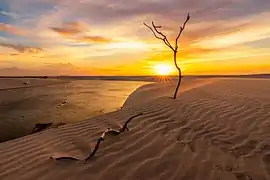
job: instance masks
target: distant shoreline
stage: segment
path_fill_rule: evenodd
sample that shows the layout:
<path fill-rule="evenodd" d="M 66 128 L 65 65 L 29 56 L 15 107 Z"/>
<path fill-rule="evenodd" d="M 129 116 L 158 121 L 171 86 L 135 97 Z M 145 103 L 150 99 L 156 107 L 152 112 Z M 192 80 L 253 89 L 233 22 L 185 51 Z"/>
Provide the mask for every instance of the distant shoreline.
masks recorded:
<path fill-rule="evenodd" d="M 16 87 L 4 88 L 0 88 L 0 92 L 3 91 L 13 90 L 18 89 L 22 89 L 33 88 L 45 86 L 49 86 L 53 85 L 64 84 L 68 82 L 62 81 L 64 82 L 60 82 L 45 84 L 34 85 L 20 86 Z"/>
<path fill-rule="evenodd" d="M 0 79 L 14 79 L 18 78 L 33 79 L 50 79 L 79 80 L 105 80 L 120 81 L 118 80 L 125 81 L 148 81 L 152 82 L 159 81 L 161 77 L 159 76 L 0 76 Z M 270 74 L 252 74 L 248 75 L 187 75 L 183 77 L 187 78 L 270 78 Z M 168 76 L 168 78 L 175 79 L 179 78 L 176 74 L 175 76 Z"/>

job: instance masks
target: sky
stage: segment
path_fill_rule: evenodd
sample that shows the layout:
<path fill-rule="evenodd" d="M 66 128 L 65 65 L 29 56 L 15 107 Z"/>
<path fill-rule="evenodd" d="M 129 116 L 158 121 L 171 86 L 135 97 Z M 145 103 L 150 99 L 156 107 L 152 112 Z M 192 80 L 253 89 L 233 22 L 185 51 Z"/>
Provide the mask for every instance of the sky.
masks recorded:
<path fill-rule="evenodd" d="M 171 50 L 161 41 L 155 38 L 143 23 L 151 25 L 152 21 L 161 26 L 160 30 L 167 36 L 170 42 L 174 44 L 175 38 L 188 13 L 190 13 L 191 18 L 179 40 L 179 48 L 177 58 L 178 63 L 182 69 L 184 75 L 219 74 L 247 74 L 270 73 L 270 0 L 160 0 L 32 0 L 0 0 L 0 75 L 124 75 L 155 75 L 154 67 L 161 64 L 165 64 L 173 67 L 173 55 Z M 178 73 L 174 70 L 170 74 Z"/>

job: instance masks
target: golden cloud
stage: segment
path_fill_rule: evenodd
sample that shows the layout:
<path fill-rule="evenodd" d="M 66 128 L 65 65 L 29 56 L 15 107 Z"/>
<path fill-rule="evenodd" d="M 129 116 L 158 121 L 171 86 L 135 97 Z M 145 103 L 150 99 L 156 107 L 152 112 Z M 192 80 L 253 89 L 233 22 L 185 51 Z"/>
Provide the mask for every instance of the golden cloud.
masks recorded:
<path fill-rule="evenodd" d="M 49 28 L 52 30 L 63 36 L 67 37 L 74 40 L 78 42 L 95 43 L 107 43 L 112 42 L 112 39 L 110 38 L 105 38 L 107 37 L 92 35 L 94 36 L 88 35 L 86 35 L 86 32 L 88 28 L 88 25 L 84 23 L 80 22 L 68 22 L 63 25 L 63 27 L 55 27 Z"/>
<path fill-rule="evenodd" d="M 112 39 L 101 36 L 82 36 L 84 37 L 80 37 L 75 40 L 77 40 L 81 42 L 97 43 L 108 43 L 113 41 Z"/>
<path fill-rule="evenodd" d="M 88 28 L 87 24 L 80 22 L 67 22 L 69 23 L 64 23 L 62 27 L 51 27 L 50 29 L 59 34 L 63 36 L 73 36 L 78 34 L 81 33 L 85 32 Z"/>
<path fill-rule="evenodd" d="M 81 32 L 76 29 L 72 29 L 62 28 L 51 28 L 51 30 L 52 30 L 63 36 L 72 36 L 77 34 Z"/>
<path fill-rule="evenodd" d="M 6 43 L 0 43 L 0 46 L 13 49 L 21 53 L 30 53 L 35 54 L 39 53 L 44 52 L 44 49 L 43 48 L 35 47 L 29 47 L 21 45 L 12 44 Z"/>

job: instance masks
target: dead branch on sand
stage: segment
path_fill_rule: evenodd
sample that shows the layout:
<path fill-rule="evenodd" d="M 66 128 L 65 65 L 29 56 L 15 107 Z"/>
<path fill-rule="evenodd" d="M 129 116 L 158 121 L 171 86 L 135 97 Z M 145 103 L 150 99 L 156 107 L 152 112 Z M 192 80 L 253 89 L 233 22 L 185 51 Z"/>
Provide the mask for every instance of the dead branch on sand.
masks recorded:
<path fill-rule="evenodd" d="M 135 118 L 141 115 L 143 115 L 143 113 L 139 113 L 139 114 L 133 116 L 129 118 L 119 130 L 114 130 L 110 128 L 106 129 L 98 139 L 93 151 L 90 152 L 89 156 L 84 159 L 85 162 L 92 158 L 96 153 L 98 150 L 100 146 L 101 141 L 104 141 L 106 135 L 111 134 L 115 136 L 116 136 L 122 133 L 122 132 L 129 131 L 128 127 L 127 126 L 130 121 Z M 50 159 L 59 160 L 66 160 L 64 159 L 80 161 L 82 160 L 75 157 L 69 156 L 53 156 L 55 157 L 50 157 Z"/>

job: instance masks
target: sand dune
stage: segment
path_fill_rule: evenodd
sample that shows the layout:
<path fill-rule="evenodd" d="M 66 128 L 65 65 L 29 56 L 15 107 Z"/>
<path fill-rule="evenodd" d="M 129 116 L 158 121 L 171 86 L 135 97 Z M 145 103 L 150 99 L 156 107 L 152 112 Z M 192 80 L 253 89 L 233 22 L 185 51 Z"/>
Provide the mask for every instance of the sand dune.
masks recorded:
<path fill-rule="evenodd" d="M 121 110 L 110 113 L 71 125 L 66 125 L 39 133 L 6 142 L 0 144 L 0 180 L 17 179 L 24 180 L 39 179 L 43 180 L 76 179 L 164 179 L 187 180 L 191 179 L 204 180 L 216 179 L 231 180 L 253 179 L 258 180 L 270 179 L 270 80 L 241 79 L 202 79 L 197 81 L 184 81 L 179 98 L 175 100 L 167 96 L 172 94 L 173 85 L 167 84 L 152 84 L 141 87 L 130 96 Z M 83 159 L 87 154 L 103 131 L 108 127 L 117 128 L 130 117 L 141 112 L 144 114 L 137 117 L 129 125 L 130 130 L 118 136 L 106 137 L 95 157 L 86 162 L 67 160 L 55 161 L 48 158 L 55 153 L 65 153 Z"/>

